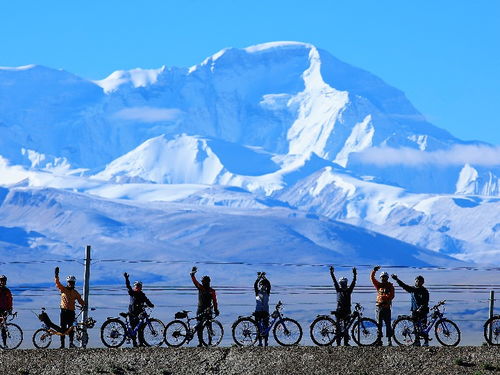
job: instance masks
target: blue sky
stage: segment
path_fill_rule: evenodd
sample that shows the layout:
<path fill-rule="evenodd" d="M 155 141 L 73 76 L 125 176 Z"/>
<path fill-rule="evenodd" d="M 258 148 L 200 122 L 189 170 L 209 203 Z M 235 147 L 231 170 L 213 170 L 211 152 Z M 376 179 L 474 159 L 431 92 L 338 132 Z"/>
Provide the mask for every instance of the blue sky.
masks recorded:
<path fill-rule="evenodd" d="M 500 1 L 492 0 L 429 0 L 413 1 L 365 0 L 323 0 L 212 1 L 190 0 L 175 1 L 163 0 L 108 0 L 64 1 L 56 0 L 8 1 L 0 0 L 0 66 L 16 66 L 34 63 L 64 69 L 90 79 L 102 78 L 115 70 L 139 67 L 154 68 L 161 66 L 191 66 L 225 47 L 241 47 L 269 41 L 292 40 L 312 43 L 351 64 L 368 70 L 406 93 L 415 106 L 435 124 L 448 130 L 461 139 L 479 139 L 500 145 L 500 138 L 498 109 L 500 105 Z"/>

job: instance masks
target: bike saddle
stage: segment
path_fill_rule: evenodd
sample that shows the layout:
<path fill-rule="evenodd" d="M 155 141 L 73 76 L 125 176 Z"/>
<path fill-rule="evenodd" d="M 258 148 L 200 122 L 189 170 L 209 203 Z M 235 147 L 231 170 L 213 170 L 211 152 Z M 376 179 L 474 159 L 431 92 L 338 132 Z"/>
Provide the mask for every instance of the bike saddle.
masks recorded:
<path fill-rule="evenodd" d="M 127 318 L 128 314 L 129 313 L 122 312 L 118 314 L 120 315 L 120 316 L 124 318 Z"/>

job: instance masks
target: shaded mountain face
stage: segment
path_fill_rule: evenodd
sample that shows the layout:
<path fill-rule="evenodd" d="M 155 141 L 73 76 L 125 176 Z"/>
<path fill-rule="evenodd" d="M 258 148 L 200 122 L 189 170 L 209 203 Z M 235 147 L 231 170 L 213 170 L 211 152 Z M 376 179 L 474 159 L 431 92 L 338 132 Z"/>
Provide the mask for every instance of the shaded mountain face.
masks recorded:
<path fill-rule="evenodd" d="M 190 207 L 223 206 L 247 210 L 263 210 L 263 216 L 271 215 L 270 207 L 305 212 L 359 226 L 423 247 L 469 260 L 499 261 L 498 210 L 500 190 L 498 162 L 487 166 L 463 163 L 390 164 L 378 155 L 389 150 L 403 150 L 406 155 L 422 157 L 487 145 L 476 142 L 464 142 L 431 124 L 415 109 L 402 92 L 366 71 L 349 65 L 310 44 L 291 42 L 275 42 L 239 49 L 225 49 L 189 68 L 136 69 L 115 72 L 105 79 L 90 81 L 64 71 L 38 66 L 0 69 L 0 184 L 29 188 L 48 188 L 77 191 L 90 200 L 98 196 L 103 200 L 124 199 L 138 202 L 167 201 Z M 23 238 L 37 238 L 32 243 L 47 241 L 36 229 L 6 220 L 2 225 L 24 231 Z M 472 213 L 483 230 L 474 231 L 467 223 Z M 103 219 L 99 214 L 81 220 L 100 226 Z M 77 241 L 59 238 L 70 249 Z M 356 236 L 350 236 L 346 241 L 358 246 Z M 123 227 L 109 224 L 112 231 Z M 367 154 L 379 161 L 373 164 Z"/>

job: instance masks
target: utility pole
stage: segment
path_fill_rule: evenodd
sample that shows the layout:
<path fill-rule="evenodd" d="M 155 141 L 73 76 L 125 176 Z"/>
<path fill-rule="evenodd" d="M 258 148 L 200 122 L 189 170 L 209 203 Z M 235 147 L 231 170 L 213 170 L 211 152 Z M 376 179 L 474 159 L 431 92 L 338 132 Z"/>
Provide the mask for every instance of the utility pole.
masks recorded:
<path fill-rule="evenodd" d="M 491 319 L 493 317 L 494 309 L 494 290 L 490 291 L 489 308 L 489 317 L 487 318 Z M 491 325 L 490 323 L 489 328 L 488 336 L 491 342 L 492 339 L 492 324 Z"/>
<path fill-rule="evenodd" d="M 82 322 L 85 322 L 88 316 L 89 306 L 89 300 L 90 278 L 91 254 L 91 246 L 87 244 L 85 253 L 85 257 L 84 286 L 84 297 L 83 297 L 85 304 L 82 318 Z M 88 337 L 85 327 L 85 332 L 84 334 L 87 339 L 82 341 L 82 346 L 86 348 Z"/>

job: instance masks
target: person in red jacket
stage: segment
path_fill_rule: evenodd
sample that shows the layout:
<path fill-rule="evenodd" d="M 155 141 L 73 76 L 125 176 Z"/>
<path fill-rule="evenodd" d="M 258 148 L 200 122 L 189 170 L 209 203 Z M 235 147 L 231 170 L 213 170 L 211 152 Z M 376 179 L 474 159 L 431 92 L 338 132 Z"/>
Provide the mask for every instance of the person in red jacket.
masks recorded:
<path fill-rule="evenodd" d="M 7 278 L 5 275 L 1 275 L 0 278 L 0 319 L 6 319 L 7 315 L 12 313 L 13 304 L 13 300 L 12 295 L 10 289 L 6 287 L 7 282 Z M 7 345 L 6 341 L 7 339 L 7 333 L 3 328 L 1 334 L 3 345 L 5 348 Z"/>
<path fill-rule="evenodd" d="M 386 332 L 386 336 L 388 340 L 388 345 L 392 347 L 392 338 L 391 315 L 392 300 L 394 299 L 395 291 L 393 284 L 389 280 L 389 274 L 385 271 L 380 274 L 380 282 L 375 277 L 375 273 L 380 269 L 380 265 L 373 268 L 370 278 L 377 291 L 376 307 L 378 327 L 378 340 L 376 341 L 376 345 L 382 346 L 382 325 L 385 324 Z"/>
<path fill-rule="evenodd" d="M 203 331 L 204 322 L 212 318 L 212 307 L 215 313 L 215 317 L 219 315 L 218 305 L 215 290 L 211 288 L 210 283 L 211 281 L 209 276 L 203 276 L 200 285 L 195 276 L 198 267 L 193 267 L 190 275 L 193 283 L 198 290 L 197 326 L 196 326 L 198 341 L 199 342 L 198 347 L 204 346 L 203 341 Z"/>

